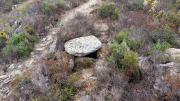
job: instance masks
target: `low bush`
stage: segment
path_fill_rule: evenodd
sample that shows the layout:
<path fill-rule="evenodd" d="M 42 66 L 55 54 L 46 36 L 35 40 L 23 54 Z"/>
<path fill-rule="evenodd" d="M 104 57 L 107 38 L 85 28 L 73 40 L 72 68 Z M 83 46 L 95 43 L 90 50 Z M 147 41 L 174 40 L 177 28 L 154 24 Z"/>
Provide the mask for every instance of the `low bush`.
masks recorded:
<path fill-rule="evenodd" d="M 125 58 L 121 59 L 122 67 L 121 69 L 126 71 L 131 70 L 136 70 L 138 66 L 138 61 L 140 61 L 136 58 L 139 57 L 135 54 L 134 53 L 133 51 L 128 51 L 130 52 L 126 52 L 124 53 L 124 57 Z"/>
<path fill-rule="evenodd" d="M 180 9 L 180 0 L 177 0 L 175 4 L 176 5 L 176 9 Z"/>
<path fill-rule="evenodd" d="M 109 48 L 112 49 L 111 55 L 108 59 L 110 62 L 111 66 L 115 65 L 117 67 L 122 71 L 128 74 L 130 78 L 130 81 L 133 81 L 138 75 L 139 77 L 139 73 L 137 68 L 138 66 L 138 61 L 137 56 L 132 50 L 131 52 L 127 44 L 126 45 L 126 41 L 128 41 L 128 35 L 123 32 L 121 32 L 116 36 L 118 37 L 116 37 L 109 42 Z"/>
<path fill-rule="evenodd" d="M 38 38 L 30 35 L 27 33 L 22 32 L 22 33 L 17 34 L 13 34 L 13 36 L 11 40 L 10 40 L 6 46 L 6 47 L 3 48 L 3 52 L 5 56 L 9 54 L 11 54 L 10 56 L 12 55 L 19 58 L 21 57 L 25 57 L 30 55 L 30 50 L 31 52 L 33 48 L 32 47 L 34 42 L 38 41 Z"/>
<path fill-rule="evenodd" d="M 49 16 L 58 12 L 59 9 L 66 10 L 67 8 L 66 4 L 65 4 L 64 0 L 59 1 L 61 2 L 53 3 L 43 2 L 42 6 L 42 10 L 43 14 L 45 14 Z"/>
<path fill-rule="evenodd" d="M 172 10 L 167 12 L 167 13 L 163 10 L 160 11 L 155 14 L 156 18 L 161 19 L 163 18 L 164 19 L 169 22 L 170 22 L 169 25 L 173 26 L 174 25 L 177 29 L 179 26 L 180 20 L 179 16 L 180 16 L 179 14 L 173 11 Z"/>
<path fill-rule="evenodd" d="M 50 15 L 54 14 L 58 7 L 53 3 L 43 2 L 42 6 L 42 10 L 43 14 L 45 14 L 49 16 Z"/>
<path fill-rule="evenodd" d="M 57 84 L 54 84 L 51 90 L 51 91 L 53 95 L 52 99 L 56 101 L 61 100 L 68 100 L 73 99 L 76 89 L 71 85 L 69 84 L 64 85 L 56 83 Z"/>
<path fill-rule="evenodd" d="M 149 52 L 149 57 L 156 63 L 166 63 L 164 62 L 168 61 L 168 58 L 164 56 L 164 51 L 171 46 L 168 42 L 164 42 L 160 43 L 159 40 L 157 43 L 153 44 L 153 47 L 152 45 L 153 49 Z"/>
<path fill-rule="evenodd" d="M 27 12 L 26 8 L 27 10 L 27 6 L 26 5 L 22 5 L 18 7 L 18 10 L 22 13 L 20 14 L 25 14 Z"/>
<path fill-rule="evenodd" d="M 113 63 L 117 65 L 117 67 L 121 67 L 120 59 L 123 58 L 124 52 L 125 54 L 128 50 L 129 52 L 129 48 L 126 43 L 127 42 L 121 42 L 121 40 L 119 40 L 119 43 L 117 40 L 111 39 L 111 41 L 109 43 L 109 47 L 112 51 L 111 56 L 107 59 L 112 63 Z M 125 39 L 120 38 L 123 40 Z M 120 35 L 122 34 L 118 34 Z M 121 36 L 117 36 L 119 37 Z M 124 35 L 123 37 L 125 37 Z"/>
<path fill-rule="evenodd" d="M 137 1 L 133 2 L 126 2 L 128 3 L 124 5 L 128 10 L 132 11 L 143 10 L 143 0 L 142 0 L 138 2 Z"/>
<path fill-rule="evenodd" d="M 179 47 L 178 35 L 174 32 L 172 31 L 168 25 L 169 24 L 164 24 L 166 25 L 163 25 L 159 27 L 157 25 L 157 27 L 154 32 L 150 33 L 149 36 L 150 40 L 153 40 L 154 43 L 157 43 L 159 40 L 160 43 L 164 42 L 168 42 L 172 47 Z"/>
<path fill-rule="evenodd" d="M 6 13 L 11 11 L 12 10 L 12 6 L 20 2 L 26 1 L 24 0 L 1 0 L 0 3 L 0 9 L 1 7 L 0 12 Z"/>
<path fill-rule="evenodd" d="M 136 55 L 133 51 L 129 51 L 125 53 L 124 52 L 124 57 L 125 58 L 121 59 L 121 63 L 122 67 L 121 66 L 120 70 L 128 74 L 129 78 L 130 76 L 129 82 L 134 82 L 135 80 L 135 82 L 139 79 L 140 75 L 138 69 L 138 62 L 139 62 L 137 54 Z"/>
<path fill-rule="evenodd" d="M 73 8 L 77 7 L 83 3 L 87 2 L 89 0 L 72 0 L 70 1 L 72 5 L 72 9 Z"/>
<path fill-rule="evenodd" d="M 131 27 L 130 29 L 126 29 L 123 31 L 119 32 L 119 34 L 115 36 L 114 35 L 114 40 L 118 41 L 118 43 L 120 43 L 124 41 L 125 41 L 130 49 L 134 51 L 140 48 L 142 41 L 141 37 L 136 37 L 132 34 L 135 33 L 131 31 L 133 30 Z M 136 36 L 138 36 L 137 34 Z"/>
<path fill-rule="evenodd" d="M 58 8 L 65 10 L 67 9 L 67 8 L 66 4 L 64 0 L 62 0 L 58 2 L 55 4 L 59 7 Z"/>
<path fill-rule="evenodd" d="M 4 29 L 3 31 L 0 31 L 0 49 L 4 47 L 5 47 L 7 39 L 7 35 L 10 33 L 8 31 Z"/>
<path fill-rule="evenodd" d="M 100 17 L 105 18 L 110 17 L 114 19 L 117 19 L 118 17 L 118 13 L 116 9 L 116 4 L 114 3 L 104 4 L 106 3 L 102 2 L 101 6 L 98 7 L 98 13 Z"/>

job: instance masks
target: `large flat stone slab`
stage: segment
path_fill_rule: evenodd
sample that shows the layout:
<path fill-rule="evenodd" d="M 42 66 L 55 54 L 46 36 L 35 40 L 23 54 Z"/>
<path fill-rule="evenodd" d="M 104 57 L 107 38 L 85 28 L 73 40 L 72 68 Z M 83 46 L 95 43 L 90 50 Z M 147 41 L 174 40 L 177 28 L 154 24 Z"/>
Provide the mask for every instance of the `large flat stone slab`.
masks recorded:
<path fill-rule="evenodd" d="M 102 44 L 99 39 L 98 39 L 94 36 L 87 36 L 85 37 L 81 37 L 73 39 L 65 43 L 64 48 L 65 46 L 65 51 L 69 53 L 70 54 L 74 55 L 75 56 L 85 56 L 92 53 L 96 51 L 102 47 Z"/>

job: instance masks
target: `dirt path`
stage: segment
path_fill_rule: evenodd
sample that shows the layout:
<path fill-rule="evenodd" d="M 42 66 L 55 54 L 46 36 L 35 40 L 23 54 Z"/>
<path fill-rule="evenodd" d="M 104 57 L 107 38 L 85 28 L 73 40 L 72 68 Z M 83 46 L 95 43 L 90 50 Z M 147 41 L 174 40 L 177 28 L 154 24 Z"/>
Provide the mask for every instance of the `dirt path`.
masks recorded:
<path fill-rule="evenodd" d="M 100 4 L 101 4 L 101 0 L 89 0 L 88 2 L 82 5 L 81 5 L 78 7 L 67 12 L 65 12 L 67 13 L 63 15 L 61 19 L 62 19 L 59 24 L 61 24 L 65 23 L 70 20 L 74 18 L 76 13 L 76 12 L 80 12 L 84 14 L 85 15 L 87 15 L 92 11 L 98 7 L 96 7 L 93 5 Z"/>
<path fill-rule="evenodd" d="M 11 93 L 11 89 L 9 88 L 9 84 L 8 84 L 12 79 L 15 73 L 16 74 L 21 74 L 28 69 L 33 69 L 34 73 L 37 73 L 41 71 L 35 63 L 37 63 L 41 62 L 42 59 L 47 59 L 49 54 L 55 50 L 56 46 L 57 39 L 56 35 L 58 32 L 59 28 L 58 26 L 59 26 L 66 23 L 70 20 L 74 18 L 76 12 L 80 12 L 86 15 L 87 15 L 93 10 L 98 7 L 93 6 L 101 3 L 101 0 L 90 0 L 86 3 L 85 3 L 78 7 L 69 11 L 67 11 L 63 16 L 62 14 L 61 20 L 55 28 L 50 29 L 47 36 L 41 39 L 41 40 L 39 43 L 35 44 L 34 50 L 35 51 L 31 52 L 31 56 L 27 59 L 22 62 L 17 63 L 12 66 L 12 68 L 8 68 L 8 73 L 5 75 L 1 75 L 0 78 L 0 100 L 2 97 L 6 97 Z"/>

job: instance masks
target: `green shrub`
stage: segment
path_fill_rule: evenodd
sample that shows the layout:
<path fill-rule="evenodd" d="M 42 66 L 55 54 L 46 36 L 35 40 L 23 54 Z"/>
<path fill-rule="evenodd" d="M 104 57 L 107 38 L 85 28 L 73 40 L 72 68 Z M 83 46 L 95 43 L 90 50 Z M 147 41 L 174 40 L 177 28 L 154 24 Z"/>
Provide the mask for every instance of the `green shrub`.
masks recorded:
<path fill-rule="evenodd" d="M 115 40 L 119 43 L 123 42 L 123 39 L 125 42 L 128 38 L 128 34 L 127 34 L 124 32 L 119 32 L 119 34 L 115 36 L 114 35 L 114 40 Z"/>
<path fill-rule="evenodd" d="M 26 5 L 22 5 L 18 7 L 18 10 L 23 14 L 25 14 L 27 12 L 26 8 L 27 10 L 27 6 Z"/>
<path fill-rule="evenodd" d="M 164 19 L 169 22 L 168 25 L 176 29 L 179 28 L 180 24 L 180 14 L 178 12 L 171 10 L 167 12 L 166 12 L 163 10 L 160 11 L 155 14 L 156 18 L 161 19 L 163 18 Z"/>
<path fill-rule="evenodd" d="M 167 13 L 163 10 L 159 11 L 156 15 L 156 18 L 167 18 L 168 17 Z"/>
<path fill-rule="evenodd" d="M 55 101 L 61 100 L 65 100 L 72 99 L 74 96 L 76 90 L 72 85 L 68 84 L 63 85 L 61 84 L 55 83 L 57 84 L 53 85 L 51 91 L 54 95 L 53 96 L 53 100 L 57 100 Z"/>
<path fill-rule="evenodd" d="M 125 42 L 119 43 L 113 39 L 113 41 L 112 39 L 109 43 L 109 48 L 112 50 L 111 55 L 108 59 L 111 63 L 115 63 L 118 67 L 122 67 L 120 65 L 120 59 L 123 58 L 123 54 L 127 52 L 128 50 L 129 52 L 129 48 Z"/>
<path fill-rule="evenodd" d="M 6 30 L 2 30 L 4 31 L 0 31 L 0 48 L 3 48 L 6 44 L 7 38 L 6 37 L 8 36 L 5 36 L 9 34 L 10 33 Z"/>
<path fill-rule="evenodd" d="M 152 38 L 154 42 L 160 41 L 160 43 L 164 42 L 168 42 L 171 46 L 176 47 L 180 46 L 179 45 L 178 37 L 176 33 L 172 32 L 167 24 L 163 25 L 161 27 L 157 27 L 155 31 L 155 33 L 150 37 Z"/>
<path fill-rule="evenodd" d="M 43 14 L 45 14 L 49 16 L 56 13 L 58 10 L 59 9 L 61 9 L 66 10 L 67 8 L 66 4 L 65 4 L 64 0 L 59 1 L 61 2 L 53 3 L 43 2 L 42 6 L 42 10 Z"/>
<path fill-rule="evenodd" d="M 3 48 L 3 53 L 6 55 L 10 53 L 15 55 L 15 56 L 19 58 L 22 57 L 28 56 L 30 55 L 30 51 L 32 51 L 33 42 L 38 40 L 38 38 L 30 36 L 28 33 L 22 33 L 24 32 L 17 34 L 13 34 L 13 37 L 12 38 L 6 46 L 6 47 Z"/>
<path fill-rule="evenodd" d="M 138 59 L 138 55 L 136 54 L 132 51 L 129 51 L 124 53 L 124 57 L 125 58 L 121 59 L 120 63 L 121 61 L 121 66 L 120 70 L 126 73 L 127 73 L 130 78 L 129 77 L 129 82 L 135 82 L 140 79 L 140 74 L 138 70 L 138 64 L 139 60 Z"/>
<path fill-rule="evenodd" d="M 58 6 L 53 3 L 43 2 L 42 6 L 42 10 L 43 14 L 45 14 L 49 16 L 49 15 L 54 14 L 58 7 L 56 7 Z"/>
<path fill-rule="evenodd" d="M 56 4 L 58 8 L 65 10 L 67 9 L 66 2 L 65 4 L 64 0 L 62 0 L 57 3 Z"/>
<path fill-rule="evenodd" d="M 127 4 L 123 5 L 129 10 L 132 11 L 143 10 L 143 1 L 145 0 L 142 0 L 138 2 L 137 1 L 133 2 L 129 2 L 128 0 Z"/>
<path fill-rule="evenodd" d="M 164 42 L 160 43 L 159 40 L 157 43 L 153 44 L 153 48 L 151 52 L 148 53 L 151 55 L 149 55 L 151 59 L 155 57 L 155 55 L 156 51 L 160 51 L 163 52 L 168 48 L 171 46 L 168 42 Z"/>
<path fill-rule="evenodd" d="M 122 31 L 120 32 L 119 33 L 119 34 L 115 36 L 110 40 L 109 44 L 109 48 L 113 50 L 112 51 L 111 55 L 108 59 L 112 62 L 116 62 L 114 63 L 120 64 L 120 59 L 123 58 L 124 54 L 125 53 L 129 50 L 131 49 L 134 50 L 139 49 L 139 48 L 141 44 L 141 40 L 140 40 L 137 38 L 131 39 L 130 41 L 129 36 L 132 34 L 130 33 L 126 33 Z"/>
<path fill-rule="evenodd" d="M 12 10 L 12 6 L 20 2 L 24 1 L 26 0 L 0 0 L 0 12 L 6 13 L 11 11 Z"/>
<path fill-rule="evenodd" d="M 120 32 L 119 33 L 119 34 L 114 37 L 114 41 L 115 40 L 119 43 L 123 42 L 124 40 L 127 44 L 129 48 L 130 46 L 130 49 L 134 51 L 138 49 L 139 49 L 139 48 L 141 44 L 141 40 L 137 38 L 133 37 L 133 39 L 130 39 L 129 36 L 131 36 L 132 33 L 126 32 L 126 33 L 122 31 Z"/>
<path fill-rule="evenodd" d="M 180 0 L 177 0 L 176 3 L 176 8 L 179 9 L 180 9 Z"/>
<path fill-rule="evenodd" d="M 87 2 L 89 0 L 71 0 L 72 8 L 73 8 L 77 7 L 83 3 Z"/>
<path fill-rule="evenodd" d="M 105 18 L 110 17 L 114 19 L 117 19 L 118 17 L 118 13 L 116 9 L 116 4 L 114 3 L 105 4 L 103 1 L 100 7 L 98 7 L 98 13 L 100 17 Z"/>
<path fill-rule="evenodd" d="M 30 34 L 31 35 L 35 35 L 35 29 L 31 26 L 24 26 L 23 28 L 25 31 L 26 32 Z"/>
<path fill-rule="evenodd" d="M 121 59 L 122 68 L 121 69 L 126 71 L 131 70 L 136 70 L 136 69 L 138 66 L 138 61 L 140 61 L 136 58 L 139 57 L 135 54 L 134 53 L 133 51 L 128 51 L 130 52 L 126 52 L 124 53 L 124 57 L 125 58 Z"/>

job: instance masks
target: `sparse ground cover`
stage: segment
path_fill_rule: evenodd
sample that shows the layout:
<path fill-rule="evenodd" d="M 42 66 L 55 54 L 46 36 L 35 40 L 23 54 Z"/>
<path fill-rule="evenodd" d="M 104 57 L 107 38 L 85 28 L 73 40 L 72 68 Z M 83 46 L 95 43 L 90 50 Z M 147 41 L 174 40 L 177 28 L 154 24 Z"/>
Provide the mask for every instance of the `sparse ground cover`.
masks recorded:
<path fill-rule="evenodd" d="M 34 44 L 37 40 L 37 36 L 41 33 L 47 33 L 45 26 L 50 25 L 59 28 L 57 33 L 58 41 L 59 42 L 57 51 L 48 55 L 46 59 L 42 60 L 38 63 L 32 63 L 37 66 L 39 71 L 33 72 L 33 69 L 27 71 L 21 76 L 15 75 L 13 80 L 10 83 L 13 90 L 10 97 L 16 100 L 22 99 L 27 100 L 37 101 L 41 100 L 45 101 L 54 100 L 76 100 L 80 99 L 93 100 L 130 101 L 135 100 L 139 101 L 146 100 L 152 101 L 156 100 L 165 101 L 163 100 L 178 101 L 179 99 L 179 94 L 177 93 L 179 78 L 173 78 L 171 72 L 172 71 L 179 71 L 162 65 L 173 61 L 165 53 L 166 48 L 179 48 L 180 46 L 179 40 L 180 2 L 179 0 L 105 0 L 94 5 L 90 9 L 94 9 L 86 15 L 78 12 L 74 12 L 75 17 L 71 19 L 65 24 L 57 25 L 59 19 L 62 12 L 79 6 L 88 1 L 84 0 L 70 0 L 42 1 L 34 0 L 34 1 L 18 7 L 16 11 L 12 11 L 8 17 L 0 19 L 0 46 L 4 53 L 4 57 L 15 56 L 19 58 L 30 55 Z M 71 68 L 70 59 L 74 60 L 77 58 L 65 52 L 63 47 L 65 42 L 75 38 L 89 35 L 93 35 L 99 38 L 103 44 L 102 48 L 91 64 L 91 62 L 87 62 L 82 65 L 76 63 L 74 69 Z M 108 29 L 102 30 L 94 25 L 101 23 L 105 23 L 108 25 Z M 138 64 L 145 61 L 146 67 L 142 69 L 142 65 Z M 147 57 L 144 61 L 141 57 Z M 157 64 L 162 64 L 159 68 Z M 164 79 L 159 79 L 162 75 Z M 11 17 L 16 14 L 15 18 Z M 20 17 L 20 21 L 16 19 Z M 82 70 L 75 68 L 83 68 Z M 36 81 L 40 80 L 40 84 Z M 11 55 L 6 53 L 11 52 Z M 8 21 L 9 18 L 13 18 Z M 150 66 L 150 72 L 148 70 Z M 8 97 L 3 99 L 9 99 Z"/>

